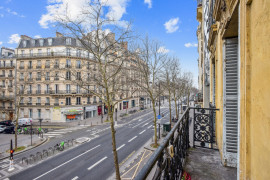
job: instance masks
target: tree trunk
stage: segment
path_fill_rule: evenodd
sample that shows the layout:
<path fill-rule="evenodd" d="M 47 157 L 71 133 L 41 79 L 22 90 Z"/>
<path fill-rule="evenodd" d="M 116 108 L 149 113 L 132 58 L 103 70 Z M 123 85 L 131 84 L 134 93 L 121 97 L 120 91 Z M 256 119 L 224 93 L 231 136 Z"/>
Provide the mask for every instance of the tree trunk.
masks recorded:
<path fill-rule="evenodd" d="M 156 121 L 157 119 L 156 114 L 155 103 L 152 99 L 153 110 L 154 114 L 154 137 L 155 143 L 153 143 L 157 146 L 158 145 L 157 140 L 157 128 Z"/>
<path fill-rule="evenodd" d="M 172 121 L 172 116 L 171 118 L 172 114 L 171 109 L 171 97 L 169 92 L 169 104 L 170 118 L 170 124 L 172 124 L 171 119 Z"/>
<path fill-rule="evenodd" d="M 17 138 L 18 124 L 19 110 L 20 109 L 17 105 L 16 119 L 15 130 L 15 149 L 17 149 Z"/>
<path fill-rule="evenodd" d="M 112 113 L 109 107 L 109 113 L 111 125 L 112 141 L 112 146 L 114 158 L 115 169 L 116 175 L 116 179 L 118 180 L 122 179 L 120 177 L 120 175 L 118 160 L 118 155 L 116 149 L 115 133 L 114 124 L 113 115 L 113 111 Z"/>
<path fill-rule="evenodd" d="M 178 120 L 178 114 L 177 101 L 175 97 L 174 99 L 175 105 L 176 117 Z"/>

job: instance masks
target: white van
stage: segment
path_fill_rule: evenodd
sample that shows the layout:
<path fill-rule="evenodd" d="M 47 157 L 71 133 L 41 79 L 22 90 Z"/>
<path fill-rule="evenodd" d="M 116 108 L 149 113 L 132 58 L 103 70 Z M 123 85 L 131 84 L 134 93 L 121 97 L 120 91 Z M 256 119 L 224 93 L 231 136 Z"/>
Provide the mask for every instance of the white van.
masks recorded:
<path fill-rule="evenodd" d="M 32 119 L 33 118 L 22 118 L 18 119 L 18 125 L 21 126 L 27 126 L 31 125 Z"/>

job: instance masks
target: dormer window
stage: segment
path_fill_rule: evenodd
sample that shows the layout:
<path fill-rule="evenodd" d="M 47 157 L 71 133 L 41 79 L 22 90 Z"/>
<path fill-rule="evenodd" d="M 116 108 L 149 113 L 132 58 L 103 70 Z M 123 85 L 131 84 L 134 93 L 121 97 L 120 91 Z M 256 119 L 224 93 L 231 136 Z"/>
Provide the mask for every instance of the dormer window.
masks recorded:
<path fill-rule="evenodd" d="M 76 39 L 76 44 L 77 46 L 81 46 L 81 44 L 80 40 Z"/>
<path fill-rule="evenodd" d="M 67 38 L 66 41 L 66 45 L 71 45 L 71 38 Z"/>
<path fill-rule="evenodd" d="M 31 41 L 31 45 L 34 46 L 35 46 L 35 40 L 33 38 Z"/>
<path fill-rule="evenodd" d="M 23 42 L 23 47 L 25 48 L 26 47 L 26 43 L 27 43 L 25 39 Z"/>
<path fill-rule="evenodd" d="M 44 45 L 44 39 L 40 39 L 39 42 L 41 47 L 42 46 Z"/>
<path fill-rule="evenodd" d="M 50 39 L 52 38 L 48 39 L 48 45 L 51 46 L 52 44 L 52 39 Z"/>

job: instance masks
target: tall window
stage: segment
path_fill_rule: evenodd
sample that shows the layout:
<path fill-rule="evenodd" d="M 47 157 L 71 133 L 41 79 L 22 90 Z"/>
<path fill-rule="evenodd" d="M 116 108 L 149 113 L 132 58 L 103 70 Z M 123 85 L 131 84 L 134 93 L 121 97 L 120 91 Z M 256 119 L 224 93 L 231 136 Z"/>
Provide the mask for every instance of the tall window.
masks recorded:
<path fill-rule="evenodd" d="M 40 46 L 43 46 L 44 44 L 44 39 L 40 39 L 39 42 Z"/>
<path fill-rule="evenodd" d="M 51 55 L 51 49 L 49 47 L 47 50 L 47 55 Z"/>
<path fill-rule="evenodd" d="M 76 62 L 76 68 L 81 68 L 81 62 L 82 61 L 78 60 Z"/>
<path fill-rule="evenodd" d="M 21 50 L 21 56 L 24 57 L 25 53 L 25 51 L 23 50 Z"/>
<path fill-rule="evenodd" d="M 81 80 L 81 72 L 77 72 L 77 80 Z"/>
<path fill-rule="evenodd" d="M 50 80 L 50 72 L 46 72 L 46 80 Z"/>
<path fill-rule="evenodd" d="M 46 60 L 45 68 L 46 66 L 46 68 L 50 68 L 50 60 Z"/>
<path fill-rule="evenodd" d="M 32 92 L 32 85 L 29 85 L 29 94 L 33 93 Z"/>
<path fill-rule="evenodd" d="M 55 72 L 55 80 L 59 80 L 59 72 Z"/>
<path fill-rule="evenodd" d="M 68 59 L 66 61 L 66 67 L 69 68 L 71 67 L 71 61 L 72 60 Z"/>
<path fill-rule="evenodd" d="M 69 71 L 67 71 L 66 74 L 66 79 L 70 80 L 70 78 L 71 74 L 70 76 L 71 72 Z"/>
<path fill-rule="evenodd" d="M 42 54 L 42 49 L 38 49 L 38 55 L 41 56 Z"/>
<path fill-rule="evenodd" d="M 29 79 L 32 79 L 32 72 L 29 72 Z"/>
<path fill-rule="evenodd" d="M 32 97 L 29 97 L 28 102 L 30 104 L 32 104 Z"/>
<path fill-rule="evenodd" d="M 48 40 L 48 45 L 51 46 L 52 44 L 52 39 L 50 37 Z"/>
<path fill-rule="evenodd" d="M 35 46 L 35 40 L 33 38 L 31 41 L 31 45 L 34 46 Z"/>
<path fill-rule="evenodd" d="M 59 103 L 59 98 L 55 98 L 55 104 L 58 105 Z"/>
<path fill-rule="evenodd" d="M 46 84 L 46 93 L 49 93 L 49 84 Z"/>
<path fill-rule="evenodd" d="M 41 85 L 39 83 L 37 86 L 37 90 L 40 91 L 41 91 Z"/>
<path fill-rule="evenodd" d="M 67 56 L 71 56 L 71 49 L 69 48 L 66 49 L 66 54 Z"/>
<path fill-rule="evenodd" d="M 27 42 L 25 39 L 23 42 L 23 46 L 25 49 Z"/>
<path fill-rule="evenodd" d="M 87 104 L 90 104 L 91 103 L 90 98 L 91 97 L 87 97 Z"/>
<path fill-rule="evenodd" d="M 59 68 L 59 60 L 55 60 L 55 68 Z"/>
<path fill-rule="evenodd" d="M 21 61 L 20 64 L 20 68 L 24 68 L 24 61 Z"/>
<path fill-rule="evenodd" d="M 79 49 L 76 50 L 76 55 L 77 57 L 81 57 L 81 50 Z"/>
<path fill-rule="evenodd" d="M 70 97 L 66 97 L 66 105 L 71 105 L 71 98 Z"/>
<path fill-rule="evenodd" d="M 66 84 L 66 93 L 70 93 L 70 84 Z"/>
<path fill-rule="evenodd" d="M 38 60 L 37 63 L 37 68 L 41 68 L 41 60 Z"/>
<path fill-rule="evenodd" d="M 48 97 L 46 97 L 46 104 L 50 104 L 50 98 Z"/>
<path fill-rule="evenodd" d="M 55 92 L 58 93 L 59 89 L 59 85 L 57 84 L 55 84 Z"/>
<path fill-rule="evenodd" d="M 77 97 L 76 100 L 76 105 L 80 105 L 81 103 L 81 97 Z"/>
<path fill-rule="evenodd" d="M 71 45 L 71 38 L 66 38 L 66 45 Z"/>
<path fill-rule="evenodd" d="M 41 97 L 37 97 L 37 103 L 40 104 L 41 102 Z"/>
<path fill-rule="evenodd" d="M 41 72 L 37 72 L 37 80 L 41 80 Z"/>
<path fill-rule="evenodd" d="M 80 92 L 80 86 L 78 84 L 76 87 L 76 93 L 79 94 Z"/>
<path fill-rule="evenodd" d="M 29 109 L 29 118 L 32 118 L 33 116 L 33 110 L 31 109 Z"/>
<path fill-rule="evenodd" d="M 33 49 L 31 49 L 30 52 L 30 56 L 33 56 Z"/>
<path fill-rule="evenodd" d="M 38 109 L 38 118 L 41 118 L 41 109 Z"/>

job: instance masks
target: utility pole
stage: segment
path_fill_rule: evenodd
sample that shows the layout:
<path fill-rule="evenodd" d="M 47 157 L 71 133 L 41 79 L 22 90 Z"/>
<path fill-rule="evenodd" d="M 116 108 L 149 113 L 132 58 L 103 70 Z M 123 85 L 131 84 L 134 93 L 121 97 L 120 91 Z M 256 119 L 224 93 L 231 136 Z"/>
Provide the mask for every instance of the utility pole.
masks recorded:
<path fill-rule="evenodd" d="M 159 83 L 159 116 L 160 114 L 160 81 Z"/>

